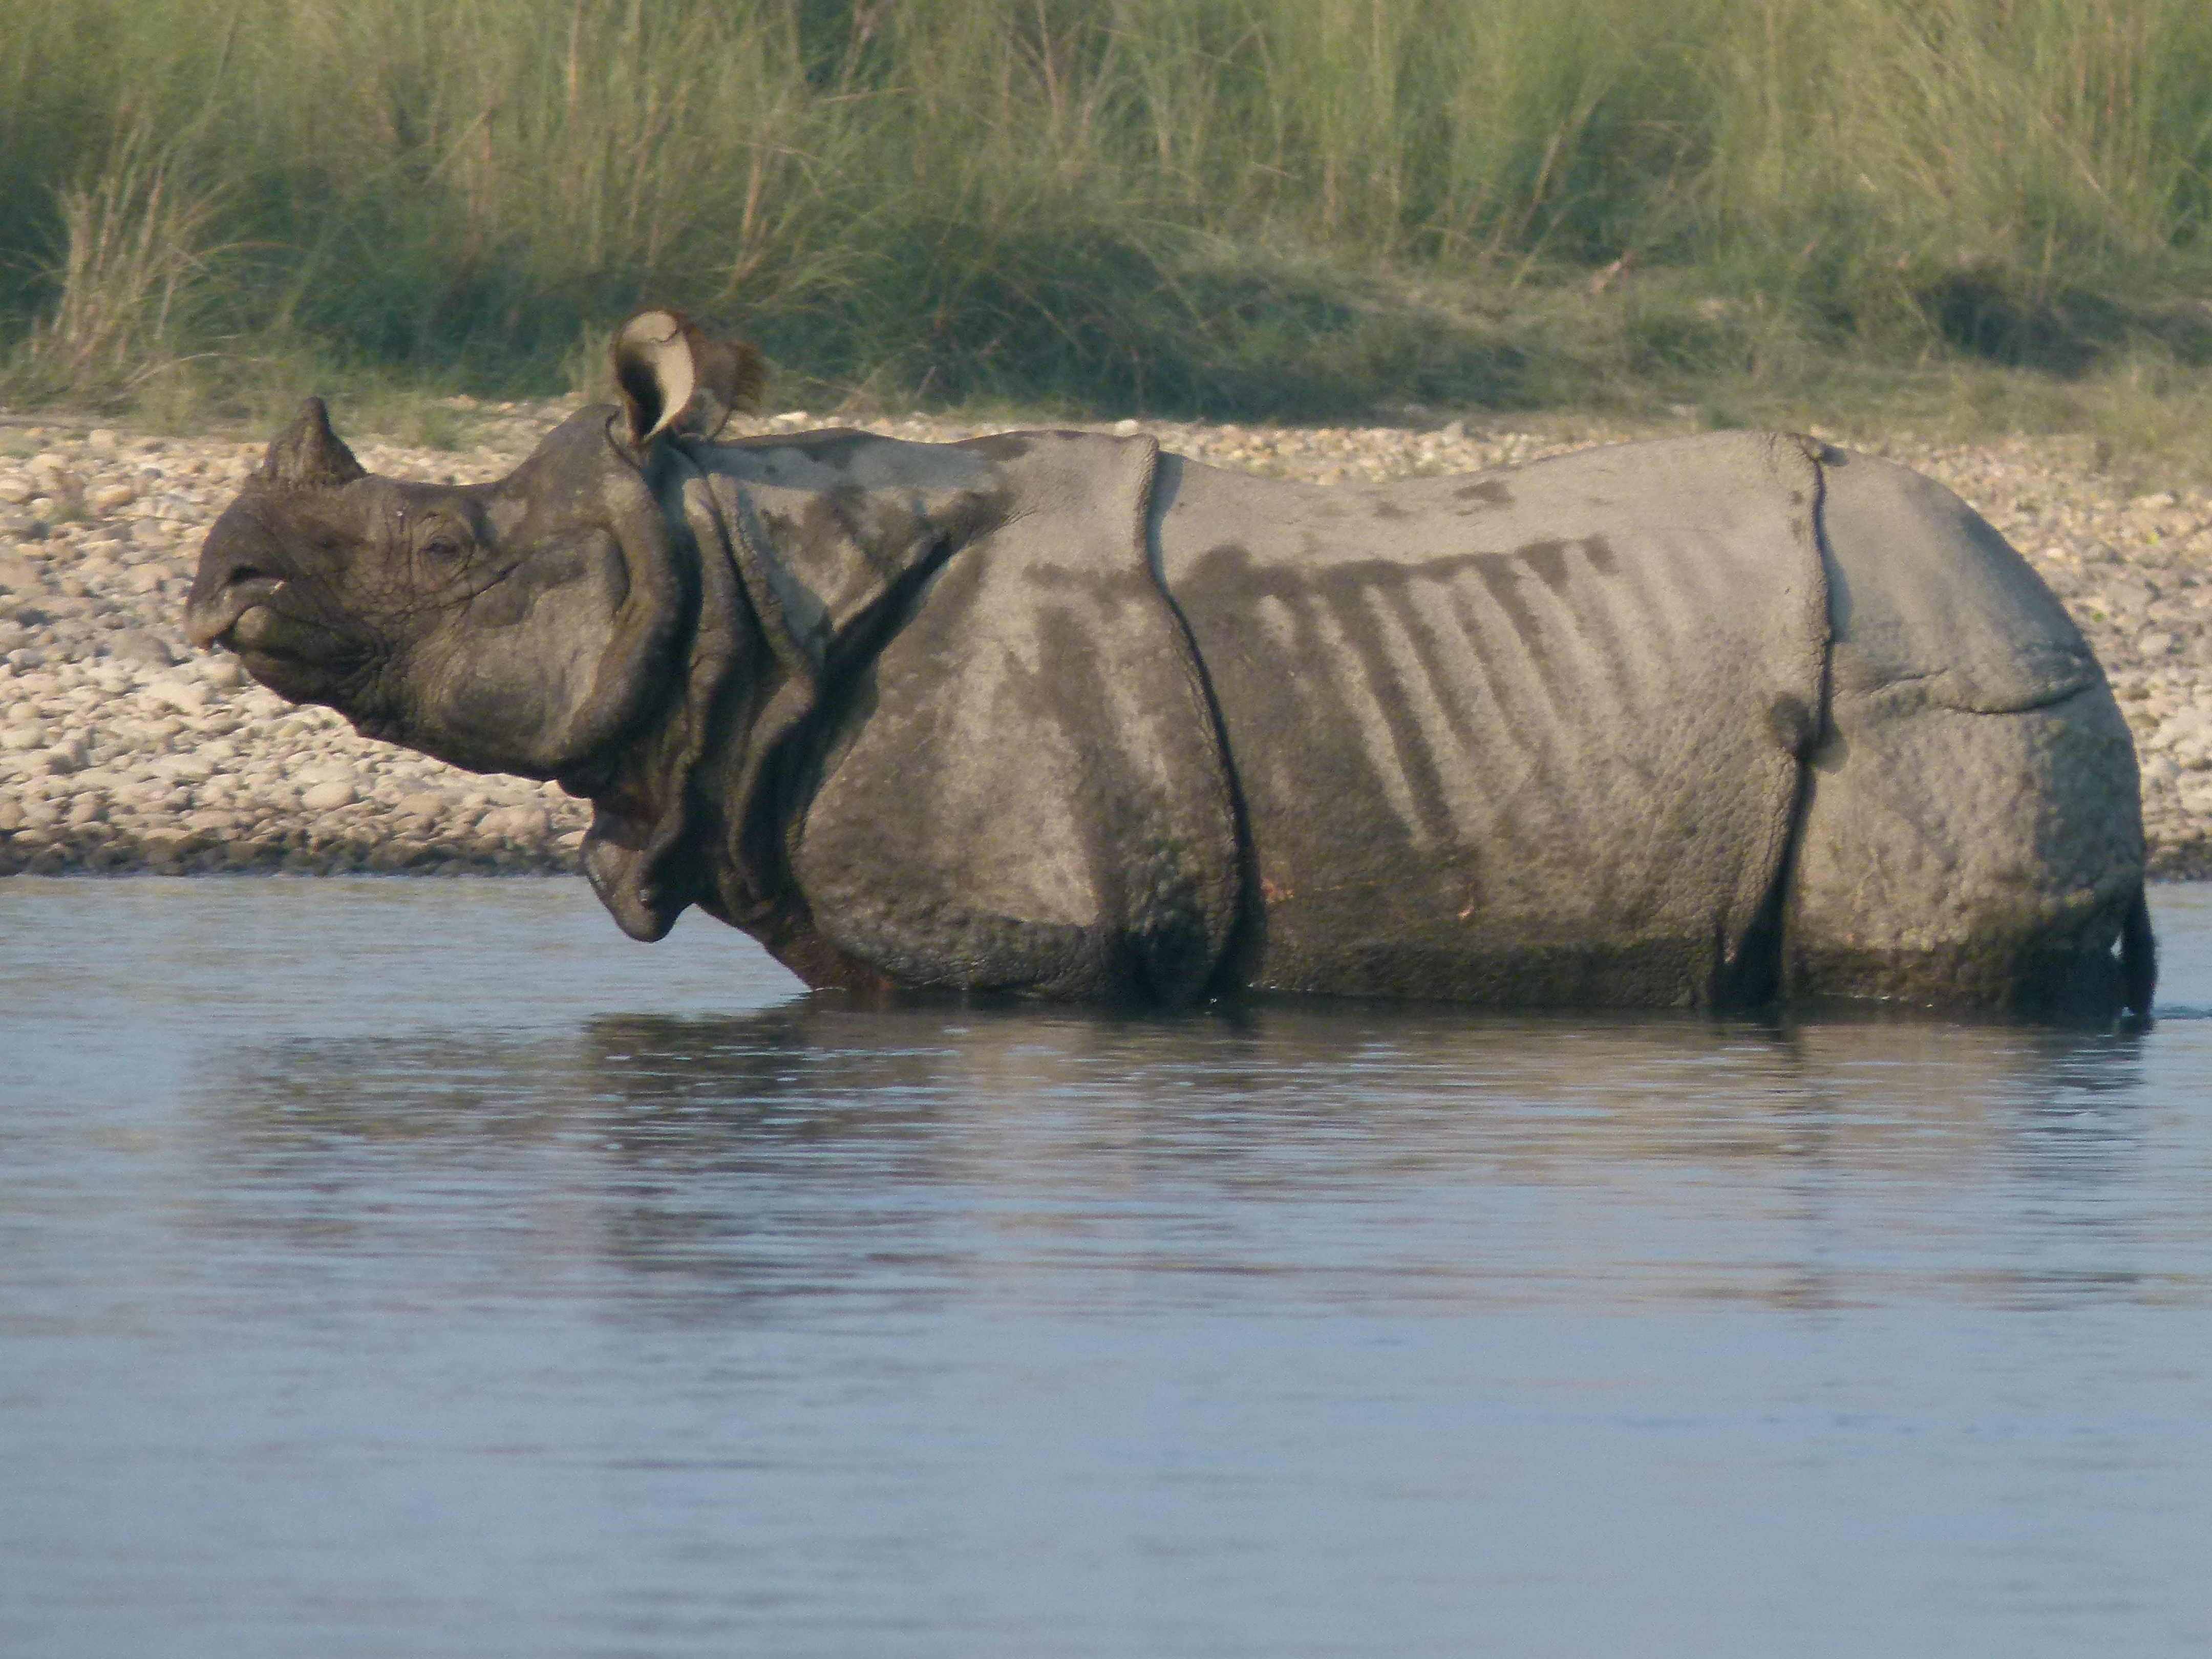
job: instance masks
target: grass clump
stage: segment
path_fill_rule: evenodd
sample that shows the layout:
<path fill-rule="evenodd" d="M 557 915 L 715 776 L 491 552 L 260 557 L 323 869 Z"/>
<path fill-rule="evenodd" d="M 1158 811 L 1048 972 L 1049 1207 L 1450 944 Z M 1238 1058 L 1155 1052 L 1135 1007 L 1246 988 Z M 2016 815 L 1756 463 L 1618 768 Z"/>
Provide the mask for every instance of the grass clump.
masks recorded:
<path fill-rule="evenodd" d="M 55 302 L 33 319 L 15 356 L 15 380 L 22 391 L 106 404 L 122 400 L 182 366 L 181 341 L 194 332 L 192 311 L 209 287 L 208 231 L 218 211 L 213 194 L 188 184 L 172 156 L 157 152 L 141 129 L 125 132 L 107 158 L 88 177 L 59 190 L 55 204 L 63 247 L 53 271 Z"/>
<path fill-rule="evenodd" d="M 0 343 L 9 396 L 246 410 L 304 375 L 490 392 L 560 389 L 581 339 L 643 300 L 672 300 L 753 334 L 806 401 L 1001 402 L 1072 410 L 1321 417 L 1405 405 L 1705 407 L 1715 420 L 1899 398 L 1998 425 L 2069 411 L 2178 442 L 2211 350 L 2212 9 L 2186 0 L 0 0 Z"/>

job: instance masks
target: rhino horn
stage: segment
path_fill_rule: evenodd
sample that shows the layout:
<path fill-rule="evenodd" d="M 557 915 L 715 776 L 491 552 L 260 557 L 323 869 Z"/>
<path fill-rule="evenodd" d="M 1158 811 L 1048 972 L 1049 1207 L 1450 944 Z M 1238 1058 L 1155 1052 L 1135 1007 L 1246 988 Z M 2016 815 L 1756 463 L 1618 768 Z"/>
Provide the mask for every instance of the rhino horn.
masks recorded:
<path fill-rule="evenodd" d="M 289 427 L 271 442 L 256 480 L 266 486 L 289 489 L 336 488 L 366 476 L 366 471 L 331 427 L 326 405 L 319 397 L 307 398 Z"/>

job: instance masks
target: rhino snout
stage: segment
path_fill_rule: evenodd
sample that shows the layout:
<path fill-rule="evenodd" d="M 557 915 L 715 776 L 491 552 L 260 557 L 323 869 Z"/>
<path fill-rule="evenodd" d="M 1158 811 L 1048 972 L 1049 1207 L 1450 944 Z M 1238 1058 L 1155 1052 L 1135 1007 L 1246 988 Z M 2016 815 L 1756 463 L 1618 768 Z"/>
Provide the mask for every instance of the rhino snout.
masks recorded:
<path fill-rule="evenodd" d="M 201 570 L 187 603 L 186 623 L 188 635 L 195 646 L 206 647 L 223 643 L 247 613 L 273 599 L 284 586 L 284 579 L 242 558 Z"/>

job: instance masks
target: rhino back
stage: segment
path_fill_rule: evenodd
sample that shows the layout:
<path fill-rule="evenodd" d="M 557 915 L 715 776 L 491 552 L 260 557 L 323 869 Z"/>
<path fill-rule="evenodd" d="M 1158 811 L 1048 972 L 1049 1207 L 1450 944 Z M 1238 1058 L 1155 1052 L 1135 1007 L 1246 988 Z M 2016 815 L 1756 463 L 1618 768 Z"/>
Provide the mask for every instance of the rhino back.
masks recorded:
<path fill-rule="evenodd" d="M 1758 975 L 1798 797 L 1801 759 L 1819 726 L 1826 637 L 1826 597 L 1814 531 L 1819 471 L 1794 441 L 1733 434 L 1590 452 L 1498 474 L 1358 489 L 1285 485 L 1185 464 L 1162 479 L 1154 520 L 1162 575 L 1190 626 L 1216 698 L 1248 824 L 1261 902 L 1248 930 L 1249 980 L 1267 988 L 1443 996 L 1498 1002 L 1697 1003 L 1729 996 L 1733 975 Z"/>

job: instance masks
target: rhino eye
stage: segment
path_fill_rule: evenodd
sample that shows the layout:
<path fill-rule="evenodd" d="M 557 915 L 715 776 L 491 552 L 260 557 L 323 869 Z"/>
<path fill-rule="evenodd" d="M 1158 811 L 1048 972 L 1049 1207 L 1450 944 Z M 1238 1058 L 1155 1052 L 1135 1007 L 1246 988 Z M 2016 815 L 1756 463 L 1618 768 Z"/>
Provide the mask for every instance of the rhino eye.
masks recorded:
<path fill-rule="evenodd" d="M 422 544 L 422 551 L 426 557 L 434 562 L 444 563 L 457 562 L 465 555 L 466 546 L 462 538 L 450 532 L 441 531 L 429 534 Z"/>

